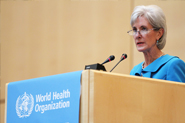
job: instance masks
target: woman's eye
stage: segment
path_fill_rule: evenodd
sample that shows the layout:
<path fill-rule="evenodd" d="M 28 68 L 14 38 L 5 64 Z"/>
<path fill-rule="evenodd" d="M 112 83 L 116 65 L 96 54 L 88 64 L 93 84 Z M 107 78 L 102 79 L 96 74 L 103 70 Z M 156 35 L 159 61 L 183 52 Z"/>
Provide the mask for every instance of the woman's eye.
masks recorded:
<path fill-rule="evenodd" d="M 144 31 L 147 31 L 147 28 L 143 28 L 140 30 Z"/>
<path fill-rule="evenodd" d="M 133 32 L 137 32 L 137 29 L 133 29 Z"/>

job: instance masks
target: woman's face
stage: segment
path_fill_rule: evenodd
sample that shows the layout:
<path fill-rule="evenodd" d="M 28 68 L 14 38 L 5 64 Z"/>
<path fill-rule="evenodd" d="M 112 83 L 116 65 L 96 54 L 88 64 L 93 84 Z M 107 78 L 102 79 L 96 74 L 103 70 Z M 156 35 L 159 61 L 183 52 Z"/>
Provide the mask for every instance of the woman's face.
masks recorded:
<path fill-rule="evenodd" d="M 133 25 L 133 30 L 141 31 L 142 30 L 147 30 L 145 31 L 149 30 L 148 33 L 144 34 L 142 34 L 139 32 L 138 32 L 134 35 L 133 36 L 135 41 L 136 47 L 139 52 L 147 52 L 147 51 L 149 52 L 151 50 L 155 50 L 157 48 L 158 50 L 156 43 L 159 38 L 160 38 L 158 34 L 158 31 L 156 31 L 152 30 L 153 27 L 149 24 L 148 20 L 143 16 L 140 16 L 140 18 L 139 16 Z"/>

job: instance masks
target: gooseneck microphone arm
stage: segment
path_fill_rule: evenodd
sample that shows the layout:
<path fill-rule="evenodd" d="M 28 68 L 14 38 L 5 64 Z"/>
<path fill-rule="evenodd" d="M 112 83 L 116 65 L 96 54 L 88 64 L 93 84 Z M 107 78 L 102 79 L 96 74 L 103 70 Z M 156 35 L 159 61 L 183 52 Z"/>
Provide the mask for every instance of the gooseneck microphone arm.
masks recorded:
<path fill-rule="evenodd" d="M 109 71 L 111 72 L 121 61 L 121 60 Z"/>
<path fill-rule="evenodd" d="M 123 60 L 127 58 L 127 54 L 122 54 L 120 61 L 112 68 L 110 72 Z"/>

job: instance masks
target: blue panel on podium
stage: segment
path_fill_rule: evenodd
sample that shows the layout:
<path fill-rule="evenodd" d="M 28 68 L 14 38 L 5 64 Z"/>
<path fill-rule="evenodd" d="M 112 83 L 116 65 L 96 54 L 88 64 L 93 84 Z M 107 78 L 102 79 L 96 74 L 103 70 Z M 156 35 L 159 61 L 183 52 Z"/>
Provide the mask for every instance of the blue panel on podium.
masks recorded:
<path fill-rule="evenodd" d="M 67 73 L 50 76 L 37 78 L 26 80 L 9 83 L 7 86 L 7 110 L 6 119 L 7 123 L 77 123 L 79 122 L 80 88 L 80 83 L 81 75 L 82 71 L 77 71 L 75 72 Z"/>

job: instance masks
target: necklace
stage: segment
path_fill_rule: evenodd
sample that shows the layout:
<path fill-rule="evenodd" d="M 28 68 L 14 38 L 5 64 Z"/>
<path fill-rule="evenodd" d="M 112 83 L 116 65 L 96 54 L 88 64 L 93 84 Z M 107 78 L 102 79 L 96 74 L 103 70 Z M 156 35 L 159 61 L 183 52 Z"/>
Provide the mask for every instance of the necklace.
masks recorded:
<path fill-rule="evenodd" d="M 144 67 L 145 63 L 145 61 L 142 65 L 142 69 L 146 68 Z M 160 55 L 160 57 L 157 58 L 163 57 L 162 56 L 166 54 L 162 53 L 162 55 Z"/>

